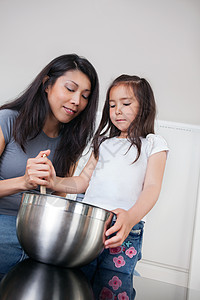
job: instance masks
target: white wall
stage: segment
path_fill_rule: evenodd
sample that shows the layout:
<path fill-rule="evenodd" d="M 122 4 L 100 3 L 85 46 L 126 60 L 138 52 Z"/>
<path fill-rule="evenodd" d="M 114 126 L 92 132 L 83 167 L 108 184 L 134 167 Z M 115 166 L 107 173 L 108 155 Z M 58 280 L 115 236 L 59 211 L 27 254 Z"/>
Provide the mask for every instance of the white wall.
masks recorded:
<path fill-rule="evenodd" d="M 158 106 L 158 119 L 197 125 L 200 125 L 200 104 L 199 97 L 200 75 L 200 62 L 199 58 L 200 48 L 200 0 L 194 0 L 108 0 L 75 0 L 71 1 L 63 0 L 36 0 L 32 1 L 26 0 L 0 0 L 0 104 L 14 97 L 21 92 L 47 63 L 54 58 L 65 53 L 76 53 L 89 59 L 96 68 L 99 74 L 101 87 L 100 108 L 103 104 L 106 88 L 113 79 L 122 73 L 136 74 L 147 78 L 153 87 Z"/>
<path fill-rule="evenodd" d="M 88 58 L 98 70 L 101 86 L 101 102 L 104 102 L 105 90 L 112 79 L 122 73 L 138 74 L 147 78 L 150 82 L 154 90 L 158 105 L 158 119 L 194 124 L 200 124 L 199 112 L 200 108 L 199 94 L 200 76 L 200 62 L 199 58 L 200 48 L 199 30 L 200 26 L 200 0 L 144 0 L 140 1 L 134 0 L 75 0 L 71 1 L 63 0 L 36 0 L 32 1 L 26 0 L 0 0 L 0 80 L 1 84 L 0 93 L 0 104 L 12 98 L 22 91 L 43 67 L 52 59 L 60 54 L 75 52 Z"/>

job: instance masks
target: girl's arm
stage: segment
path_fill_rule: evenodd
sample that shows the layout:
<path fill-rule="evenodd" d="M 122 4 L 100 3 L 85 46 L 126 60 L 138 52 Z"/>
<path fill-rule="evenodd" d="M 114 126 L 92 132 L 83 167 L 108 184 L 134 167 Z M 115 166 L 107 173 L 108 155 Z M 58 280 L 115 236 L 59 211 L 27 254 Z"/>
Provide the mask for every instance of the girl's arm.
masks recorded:
<path fill-rule="evenodd" d="M 163 152 L 156 153 L 149 157 L 145 179 L 143 189 L 137 201 L 128 211 L 121 209 L 117 209 L 112 212 L 117 213 L 117 219 L 115 224 L 111 228 L 106 231 L 106 236 L 108 236 L 116 232 L 117 232 L 115 236 L 105 241 L 105 248 L 113 248 L 122 245 L 122 244 L 129 234 L 133 226 L 137 224 L 154 206 L 159 196 L 161 188 L 164 172 L 166 161 L 166 151 L 161 151 Z"/>
<path fill-rule="evenodd" d="M 8 179 L 4 180 L 0 180 L 0 198 L 6 196 L 27 190 L 36 188 L 39 184 L 43 185 L 48 183 L 45 178 L 47 178 L 50 167 L 48 163 L 46 163 L 48 158 L 44 158 L 40 155 L 35 158 L 31 159 L 28 159 L 26 169 L 24 176 Z M 5 140 L 0 126 L 0 156 L 1 156 L 5 148 Z M 51 152 L 47 149 L 46 153 L 47 155 Z"/>
<path fill-rule="evenodd" d="M 86 165 L 82 171 L 79 176 L 67 177 L 63 178 L 59 177 L 57 177 L 53 166 L 51 163 L 51 176 L 48 187 L 57 192 L 66 193 L 72 194 L 83 193 L 85 192 L 89 184 L 90 179 L 95 168 L 97 163 L 97 161 L 95 158 L 93 153 L 92 153 Z"/>
<path fill-rule="evenodd" d="M 78 161 L 73 167 L 72 166 L 68 174 L 67 173 L 65 177 L 72 177 L 74 174 L 78 165 Z M 63 197 L 66 197 L 67 195 L 67 193 L 65 192 L 61 192 L 55 191 L 51 194 L 56 195 Z"/>

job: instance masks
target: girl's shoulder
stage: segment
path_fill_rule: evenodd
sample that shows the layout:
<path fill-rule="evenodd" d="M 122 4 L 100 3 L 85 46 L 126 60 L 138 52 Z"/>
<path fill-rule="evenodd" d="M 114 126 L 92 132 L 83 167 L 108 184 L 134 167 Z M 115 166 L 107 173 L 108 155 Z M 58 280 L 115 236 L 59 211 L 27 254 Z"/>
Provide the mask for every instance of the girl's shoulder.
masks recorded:
<path fill-rule="evenodd" d="M 117 143 L 121 143 L 126 144 L 130 146 L 130 141 L 128 139 L 124 138 L 119 138 L 118 136 L 112 137 L 110 137 L 102 136 L 100 142 L 100 144 L 107 145 L 116 145 Z"/>
<path fill-rule="evenodd" d="M 167 142 L 161 135 L 153 134 L 149 134 L 145 137 L 147 138 L 143 138 L 142 141 L 143 146 L 145 146 L 147 155 L 149 156 L 155 153 L 163 151 L 169 151 L 169 148 Z"/>
<path fill-rule="evenodd" d="M 103 143 L 103 145 L 109 144 L 113 144 L 115 140 L 115 137 L 113 137 L 111 138 L 105 135 L 101 135 L 103 136 L 99 136 L 98 141 L 98 143 L 101 147 Z"/>

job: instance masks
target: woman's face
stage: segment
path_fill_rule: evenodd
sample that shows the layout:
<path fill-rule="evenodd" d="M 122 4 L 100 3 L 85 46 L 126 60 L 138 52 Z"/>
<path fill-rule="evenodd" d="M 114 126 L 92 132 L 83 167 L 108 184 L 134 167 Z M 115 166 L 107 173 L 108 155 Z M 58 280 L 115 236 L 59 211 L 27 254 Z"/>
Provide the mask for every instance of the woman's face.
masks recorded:
<path fill-rule="evenodd" d="M 91 84 L 89 78 L 85 74 L 78 70 L 71 70 L 73 71 L 68 71 L 61 76 L 57 79 L 53 86 L 49 85 L 45 90 L 47 94 L 48 100 L 51 110 L 53 118 L 59 123 L 67 123 L 76 117 L 84 110 L 88 103 L 88 98 L 91 92 Z"/>

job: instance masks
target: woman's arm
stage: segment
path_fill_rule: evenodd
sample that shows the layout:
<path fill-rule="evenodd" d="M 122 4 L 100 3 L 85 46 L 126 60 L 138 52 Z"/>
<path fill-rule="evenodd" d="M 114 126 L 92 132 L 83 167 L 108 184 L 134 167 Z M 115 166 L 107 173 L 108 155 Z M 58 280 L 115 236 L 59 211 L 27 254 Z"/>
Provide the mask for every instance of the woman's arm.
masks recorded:
<path fill-rule="evenodd" d="M 9 179 L 1 180 L 0 181 L 0 198 L 6 196 L 10 195 L 27 190 L 35 188 L 40 184 L 44 185 L 48 183 L 45 178 L 48 176 L 48 172 L 50 168 L 51 167 L 47 164 L 43 164 L 47 161 L 47 158 L 39 157 L 37 156 L 36 158 L 30 159 L 27 162 L 26 171 L 24 175 L 24 176 Z M 1 156 L 5 148 L 5 141 L 3 133 L 0 127 L 0 156 Z M 51 152 L 48 149 L 47 154 Z"/>
<path fill-rule="evenodd" d="M 21 191 L 23 186 L 21 177 L 17 178 L 14 178 L 6 180 L 0 180 L 0 197 L 1 197 L 13 194 Z M 0 128 L 0 156 L 1 156 L 5 148 L 5 141 L 3 133 L 1 127 Z"/>
<path fill-rule="evenodd" d="M 47 187 L 57 192 L 66 193 L 72 194 L 83 193 L 85 192 L 89 184 L 90 179 L 95 168 L 97 163 L 97 161 L 95 158 L 93 153 L 92 153 L 86 165 L 82 171 L 79 176 L 60 178 L 62 177 L 56 177 L 55 171 L 52 164 L 51 173 L 51 178 L 48 186 Z"/>
<path fill-rule="evenodd" d="M 1 156 L 5 148 L 5 141 L 4 136 L 0 125 L 0 156 Z"/>
<path fill-rule="evenodd" d="M 166 150 L 155 154 L 149 157 L 146 173 L 143 189 L 137 201 L 128 211 L 121 209 L 117 209 L 112 212 L 117 213 L 117 219 L 115 224 L 111 228 L 107 230 L 106 235 L 108 236 L 116 232 L 118 233 L 113 237 L 107 240 L 106 240 L 105 244 L 106 248 L 111 248 L 116 247 L 121 245 L 131 231 L 132 227 L 138 223 L 153 207 L 157 201 L 160 193 L 164 172 L 166 161 Z"/>

